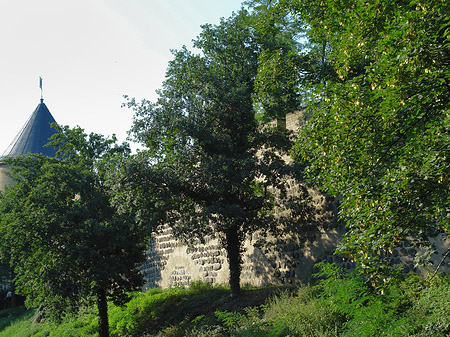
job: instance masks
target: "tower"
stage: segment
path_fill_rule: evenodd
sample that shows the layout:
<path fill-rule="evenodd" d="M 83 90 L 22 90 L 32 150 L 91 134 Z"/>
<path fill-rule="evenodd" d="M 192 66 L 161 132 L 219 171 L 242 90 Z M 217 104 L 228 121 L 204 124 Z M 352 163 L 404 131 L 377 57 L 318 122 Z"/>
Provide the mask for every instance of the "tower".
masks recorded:
<path fill-rule="evenodd" d="M 40 102 L 28 120 L 14 139 L 8 148 L 0 159 L 0 190 L 4 191 L 5 186 L 11 184 L 11 179 L 4 173 L 8 171 L 8 167 L 3 161 L 2 163 L 1 158 L 14 157 L 27 154 L 40 153 L 46 156 L 52 157 L 56 155 L 56 149 L 52 147 L 46 146 L 51 136 L 56 133 L 56 129 L 52 128 L 50 124 L 56 122 L 46 105 L 41 97 Z"/>

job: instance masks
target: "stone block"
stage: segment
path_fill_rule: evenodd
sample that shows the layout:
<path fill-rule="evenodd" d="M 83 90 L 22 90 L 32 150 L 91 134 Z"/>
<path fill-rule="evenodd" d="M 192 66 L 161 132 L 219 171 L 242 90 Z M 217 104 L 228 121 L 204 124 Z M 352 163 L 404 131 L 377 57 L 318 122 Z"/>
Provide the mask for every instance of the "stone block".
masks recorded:
<path fill-rule="evenodd" d="M 409 248 L 411 249 L 408 249 L 408 254 L 413 257 L 415 257 L 417 253 L 417 250 L 413 248 Z"/>

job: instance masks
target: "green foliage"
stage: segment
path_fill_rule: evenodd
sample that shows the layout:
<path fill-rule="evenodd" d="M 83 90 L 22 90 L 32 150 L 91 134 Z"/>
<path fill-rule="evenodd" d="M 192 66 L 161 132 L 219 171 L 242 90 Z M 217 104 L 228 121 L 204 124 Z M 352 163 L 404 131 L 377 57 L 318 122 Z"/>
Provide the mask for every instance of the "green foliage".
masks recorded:
<path fill-rule="evenodd" d="M 367 288 L 365 280 L 360 276 L 356 270 L 349 273 L 345 273 L 339 268 L 332 264 L 325 263 L 321 262 L 316 265 L 321 271 L 314 275 L 317 277 L 322 278 L 316 287 L 322 296 L 331 300 L 330 305 L 343 314 L 349 316 L 353 315 L 355 311 L 362 307 L 370 297 L 370 294 Z"/>
<path fill-rule="evenodd" d="M 154 330 L 157 325 L 163 317 L 181 301 L 185 295 L 185 291 L 180 288 L 176 288 L 165 291 L 156 290 L 148 292 L 144 294 L 138 294 L 123 308 L 118 308 L 112 310 L 111 327 L 111 336 L 136 336 L 138 332 Z"/>
<path fill-rule="evenodd" d="M 309 96 L 315 85 L 323 83 L 326 78 L 330 77 L 330 66 L 325 54 L 329 49 L 328 43 L 312 43 L 308 36 L 309 29 L 308 24 L 297 11 L 298 7 L 294 1 L 282 0 L 252 0 L 246 2 L 252 10 L 252 24 L 261 47 L 259 58 L 258 71 L 255 81 L 255 92 L 254 101 L 260 109 L 258 116 L 263 123 L 277 118 L 284 119 L 286 114 L 299 109 L 307 104 Z"/>
<path fill-rule="evenodd" d="M 335 307 L 315 296 L 312 287 L 304 286 L 298 289 L 297 294 L 291 295 L 286 293 L 279 297 L 273 299 L 269 304 L 265 311 L 264 319 L 270 321 L 272 326 L 270 332 L 270 336 L 336 336 L 342 324 L 342 317 Z"/>
<path fill-rule="evenodd" d="M 450 281 L 449 276 L 445 278 L 439 278 L 432 283 L 429 287 L 420 292 L 418 300 L 415 302 L 411 311 L 413 316 L 418 320 L 418 327 L 416 327 L 416 336 L 447 336 L 450 331 L 450 310 L 448 304 L 450 300 Z"/>
<path fill-rule="evenodd" d="M 96 315 L 92 313 L 85 313 L 81 316 L 68 316 L 62 321 L 58 323 L 52 322 L 45 322 L 37 323 L 35 320 L 36 310 L 27 310 L 23 307 L 10 309 L 10 314 L 12 321 L 6 321 L 4 318 L 0 317 L 0 326 L 3 326 L 0 330 L 0 337 L 14 337 L 43 336 L 54 337 L 65 336 L 69 337 L 86 336 L 86 337 L 93 336 L 91 337 L 98 336 L 98 325 Z"/>
<path fill-rule="evenodd" d="M 15 184 L 8 187 L 0 197 L 0 232 L 3 238 L 1 249 L 14 271 L 17 292 L 27 296 L 27 305 L 32 306 L 44 305 L 48 319 L 51 314 L 58 318 L 97 297 L 100 316 L 107 320 L 105 305 L 107 297 L 119 305 L 128 299 L 125 292 L 136 289 L 143 283 L 139 268 L 144 258 L 147 243 L 146 228 L 137 225 L 133 215 L 119 211 L 110 203 L 111 191 L 106 186 L 107 172 L 114 170 L 117 157 L 130 154 L 127 144 L 117 145 L 115 139 L 108 139 L 96 134 L 87 135 L 79 128 L 58 127 L 59 132 L 52 139 L 51 145 L 58 148 L 58 158 L 49 158 L 38 154 L 8 159 Z"/>
<path fill-rule="evenodd" d="M 234 312 L 222 311 L 217 311 L 216 310 L 215 315 L 220 322 L 226 327 L 229 329 L 234 329 L 243 324 L 243 322 L 246 320 L 246 316 L 242 314 Z"/>
<path fill-rule="evenodd" d="M 339 268 L 330 264 L 321 263 L 317 266 L 321 269 L 317 276 L 322 278 L 316 287 L 321 298 L 330 306 L 345 317 L 340 336 L 408 336 L 412 334 L 417 323 L 413 323 L 413 318 L 410 313 L 412 307 L 423 287 L 423 281 L 416 275 L 412 274 L 396 284 L 392 284 L 384 290 L 384 294 L 375 291 L 361 272 L 356 271 L 349 273 L 344 273 Z"/>
<path fill-rule="evenodd" d="M 7 327 L 20 321 L 29 319 L 33 316 L 34 312 L 35 311 L 28 311 L 28 313 L 24 307 L 17 307 L 15 308 L 8 309 L 2 310 L 0 312 L 0 331 L 4 330 Z"/>
<path fill-rule="evenodd" d="M 255 37 L 260 45 L 261 51 L 259 55 L 257 75 L 255 79 L 255 93 L 254 102 L 263 109 L 257 114 L 262 122 L 268 122 L 274 119 L 284 119 L 286 114 L 294 111 L 299 108 L 303 97 L 300 87 L 304 82 L 309 73 L 308 57 L 302 51 L 305 33 L 304 27 L 289 13 L 289 9 L 278 1 L 261 1 L 251 1 L 247 2 L 252 10 L 251 24 L 255 31 Z"/>
<path fill-rule="evenodd" d="M 199 280 L 195 280 L 189 284 L 189 289 L 192 291 L 198 292 L 211 290 L 213 288 L 211 284 L 206 282 L 203 282 Z"/>
<path fill-rule="evenodd" d="M 164 290 L 152 289 L 144 293 L 134 293 L 132 300 L 124 307 L 115 307 L 110 310 L 111 332 L 113 336 L 133 336 L 145 334 L 159 336 L 198 336 L 218 333 L 217 336 L 222 336 L 225 329 L 229 329 L 237 322 L 235 317 L 246 317 L 241 314 L 230 312 L 229 307 L 232 303 L 229 294 L 229 290 L 219 286 L 213 287 L 207 283 L 196 281 L 188 289 L 178 288 L 172 288 Z M 226 323 L 221 327 L 220 320 L 216 320 L 218 315 Z"/>
<path fill-rule="evenodd" d="M 448 150 L 450 146 L 450 134 L 448 128 L 450 116 L 450 79 L 449 62 L 450 48 L 448 2 L 439 0 L 422 2 L 418 1 L 372 1 L 342 2 L 318 1 L 289 1 L 296 12 L 310 28 L 308 32 L 311 41 L 318 45 L 327 44 L 326 59 L 334 73 L 311 91 L 310 119 L 302 128 L 298 142 L 293 152 L 298 160 L 308 162 L 310 179 L 330 194 L 343 196 L 339 214 L 350 230 L 339 251 L 360 262 L 375 283 L 383 284 L 390 273 L 389 267 L 375 267 L 373 260 L 383 252 L 389 251 L 409 236 L 413 237 L 416 245 L 428 245 L 428 239 L 440 232 L 448 233 L 450 173 Z"/>

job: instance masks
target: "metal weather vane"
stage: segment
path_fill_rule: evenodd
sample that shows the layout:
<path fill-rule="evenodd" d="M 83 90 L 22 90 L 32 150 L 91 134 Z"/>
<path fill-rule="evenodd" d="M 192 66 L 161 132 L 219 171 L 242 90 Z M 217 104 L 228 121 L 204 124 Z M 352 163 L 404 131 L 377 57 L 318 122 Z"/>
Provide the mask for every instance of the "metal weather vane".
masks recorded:
<path fill-rule="evenodd" d="M 39 85 L 41 92 L 41 101 L 43 101 L 43 95 L 42 82 L 42 78 L 40 75 L 39 80 Z"/>

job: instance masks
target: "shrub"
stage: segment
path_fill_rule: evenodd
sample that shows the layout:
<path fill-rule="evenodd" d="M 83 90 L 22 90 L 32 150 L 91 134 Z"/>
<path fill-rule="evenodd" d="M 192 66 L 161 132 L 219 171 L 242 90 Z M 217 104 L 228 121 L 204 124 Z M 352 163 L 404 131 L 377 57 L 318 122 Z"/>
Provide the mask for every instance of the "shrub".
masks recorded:
<path fill-rule="evenodd" d="M 450 336 L 450 277 L 446 277 L 436 277 L 428 287 L 420 292 L 420 295 L 410 312 L 410 316 L 413 317 L 416 323 L 416 336 Z"/>
<path fill-rule="evenodd" d="M 390 286 L 383 289 L 383 294 L 375 291 L 368 285 L 364 277 L 357 269 L 348 273 L 344 273 L 334 265 L 322 263 L 318 265 L 320 272 L 316 275 L 322 278 L 319 282 L 315 289 L 319 292 L 321 298 L 331 307 L 345 317 L 341 336 L 349 337 L 396 336 L 408 336 L 411 330 L 411 323 L 409 318 L 405 317 L 405 310 L 412 305 L 405 294 L 405 290 L 408 289 L 410 295 L 415 292 L 408 287 L 408 282 L 403 282 L 403 288 L 393 282 Z M 409 281 L 409 285 L 417 284 L 413 281 Z"/>
<path fill-rule="evenodd" d="M 267 307 L 264 318 L 273 324 L 271 336 L 285 336 L 289 335 L 302 336 L 336 336 L 342 324 L 343 318 L 335 308 L 331 306 L 325 301 L 315 296 L 313 288 L 306 286 L 299 288 L 296 294 L 292 295 L 285 293 L 279 297 L 273 299 Z"/>
<path fill-rule="evenodd" d="M 258 307 L 248 308 L 245 314 L 224 312 L 216 313 L 217 317 L 222 321 L 225 326 L 229 327 L 229 334 L 234 337 L 258 337 L 305 336 L 326 337 L 337 336 L 340 327 L 342 323 L 342 317 L 323 300 L 315 296 L 313 288 L 306 286 L 301 286 L 294 292 L 285 292 L 279 296 L 271 299 L 268 304 Z"/>

